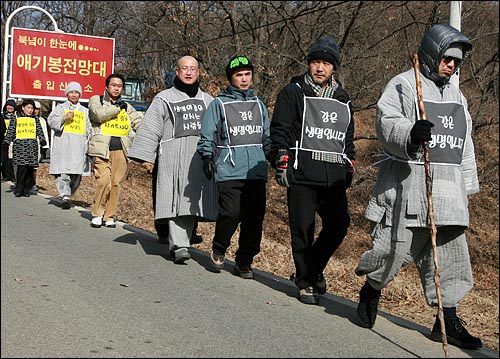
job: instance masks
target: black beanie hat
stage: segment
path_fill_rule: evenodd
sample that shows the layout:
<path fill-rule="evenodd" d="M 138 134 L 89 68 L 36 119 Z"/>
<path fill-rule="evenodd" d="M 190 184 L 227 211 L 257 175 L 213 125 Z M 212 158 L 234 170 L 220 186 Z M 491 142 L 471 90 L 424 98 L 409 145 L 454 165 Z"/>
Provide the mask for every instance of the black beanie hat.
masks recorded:
<path fill-rule="evenodd" d="M 240 69 L 245 68 L 246 68 L 250 69 L 253 74 L 254 68 L 250 60 L 246 56 L 242 55 L 238 55 L 231 58 L 228 64 L 225 69 L 227 78 L 230 82 L 233 74 L 235 72 Z"/>
<path fill-rule="evenodd" d="M 8 99 L 5 104 L 5 106 L 9 105 L 14 107 L 15 108 L 17 107 L 16 102 L 14 99 Z"/>
<path fill-rule="evenodd" d="M 327 36 L 323 36 L 318 40 L 314 43 L 311 46 L 307 56 L 308 62 L 319 59 L 329 62 L 337 68 L 340 66 L 340 47 L 331 37 Z"/>

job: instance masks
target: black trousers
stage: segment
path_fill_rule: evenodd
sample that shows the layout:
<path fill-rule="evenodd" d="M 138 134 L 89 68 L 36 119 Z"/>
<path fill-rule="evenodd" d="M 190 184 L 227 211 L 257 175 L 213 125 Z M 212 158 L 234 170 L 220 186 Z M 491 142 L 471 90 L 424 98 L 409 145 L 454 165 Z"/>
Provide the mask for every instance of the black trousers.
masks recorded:
<path fill-rule="evenodd" d="M 9 145 L 3 144 L 2 143 L 1 150 L 1 174 L 3 179 L 6 180 L 10 181 L 15 182 L 15 176 L 13 162 L 11 158 L 10 159 L 8 155 L 9 149 Z"/>
<path fill-rule="evenodd" d="M 252 264 L 254 256 L 260 252 L 260 246 L 262 235 L 262 226 L 264 218 L 266 203 L 266 181 L 262 180 L 233 180 L 218 183 L 219 199 L 219 212 L 215 228 L 215 233 L 212 246 L 214 253 L 224 255 L 231 244 L 231 239 L 237 228 L 240 224 L 240 233 L 238 243 L 238 248 L 235 254 L 235 262 L 240 266 L 248 266 Z"/>
<path fill-rule="evenodd" d="M 296 285 L 300 289 L 315 285 L 318 274 L 322 273 L 331 257 L 343 241 L 350 223 L 350 219 L 345 186 L 327 187 L 296 185 L 291 184 L 287 191 L 287 197 L 293 259 L 296 267 L 295 280 Z M 320 216 L 322 227 L 316 239 L 314 238 L 315 230 L 316 213 Z"/>
<path fill-rule="evenodd" d="M 34 184 L 34 175 L 35 167 L 31 166 L 17 165 L 17 173 L 15 187 L 14 191 L 22 195 L 26 195 L 30 193 L 30 191 Z"/>

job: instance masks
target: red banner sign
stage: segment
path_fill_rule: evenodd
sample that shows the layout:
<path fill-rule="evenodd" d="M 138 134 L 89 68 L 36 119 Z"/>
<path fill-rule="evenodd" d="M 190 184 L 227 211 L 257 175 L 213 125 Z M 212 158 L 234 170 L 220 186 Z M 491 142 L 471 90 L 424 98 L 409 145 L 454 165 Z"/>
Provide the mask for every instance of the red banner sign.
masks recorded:
<path fill-rule="evenodd" d="M 105 79 L 114 70 L 114 39 L 91 36 L 62 33 L 47 31 L 13 28 L 12 43 L 10 81 L 11 97 L 29 97 L 39 99 L 66 100 L 65 89 L 68 82 L 75 81 L 81 84 L 83 92 L 81 100 L 88 100 L 91 96 L 104 94 L 105 86 Z"/>

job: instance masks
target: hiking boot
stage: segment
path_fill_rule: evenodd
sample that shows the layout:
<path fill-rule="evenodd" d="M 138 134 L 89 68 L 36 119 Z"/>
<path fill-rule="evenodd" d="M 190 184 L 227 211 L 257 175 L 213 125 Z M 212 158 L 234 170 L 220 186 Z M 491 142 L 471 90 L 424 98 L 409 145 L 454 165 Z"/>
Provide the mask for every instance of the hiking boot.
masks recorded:
<path fill-rule="evenodd" d="M 100 228 L 102 225 L 102 216 L 97 216 L 99 217 L 93 217 L 91 223 L 91 227 L 96 228 Z"/>
<path fill-rule="evenodd" d="M 106 221 L 104 225 L 106 226 L 104 227 L 112 228 L 116 228 L 116 223 L 114 219 L 112 217 L 111 219 Z"/>
<path fill-rule="evenodd" d="M 254 274 L 252 268 L 249 266 L 240 266 L 237 264 L 236 264 L 233 271 L 233 274 L 240 277 L 244 279 L 254 279 Z"/>
<path fill-rule="evenodd" d="M 379 299 L 382 291 L 374 289 L 368 282 L 365 282 L 359 293 L 360 300 L 358 304 L 357 311 L 358 317 L 360 321 L 360 326 L 366 328 L 371 328 L 374 326 L 377 314 L 378 308 Z"/>
<path fill-rule="evenodd" d="M 213 268 L 216 272 L 220 272 L 223 268 L 224 264 L 224 255 L 217 254 L 212 251 L 211 252 L 210 257 L 212 266 Z"/>
<path fill-rule="evenodd" d="M 467 324 L 460 318 L 455 316 L 453 317 L 445 317 L 444 319 L 447 342 L 458 347 L 466 349 L 478 349 L 482 348 L 482 343 L 480 339 L 471 335 L 464 326 L 463 324 Z M 438 342 L 442 342 L 441 324 L 438 316 L 436 316 L 436 320 L 431 333 L 431 340 Z"/>
<path fill-rule="evenodd" d="M 182 248 L 178 248 L 173 251 L 174 253 L 174 263 L 179 264 L 183 263 L 188 260 L 190 259 L 190 255 L 188 249 L 189 248 L 183 247 Z"/>
<path fill-rule="evenodd" d="M 326 281 L 322 272 L 317 275 L 315 286 L 318 293 L 319 294 L 321 295 L 326 293 L 327 286 Z"/>
<path fill-rule="evenodd" d="M 71 205 L 70 200 L 69 202 L 69 198 L 68 196 L 64 196 L 62 199 L 61 206 L 62 209 L 70 209 Z"/>
<path fill-rule="evenodd" d="M 304 288 L 299 290 L 298 299 L 301 302 L 305 304 L 310 304 L 315 305 L 319 304 L 319 303 L 316 290 L 311 285 L 310 287 Z"/>

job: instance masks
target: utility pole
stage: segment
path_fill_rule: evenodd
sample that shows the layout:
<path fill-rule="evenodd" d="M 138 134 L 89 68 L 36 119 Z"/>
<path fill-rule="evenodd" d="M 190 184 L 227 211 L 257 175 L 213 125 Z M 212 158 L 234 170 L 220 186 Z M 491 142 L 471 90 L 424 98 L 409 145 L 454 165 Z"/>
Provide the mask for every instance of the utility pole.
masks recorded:
<path fill-rule="evenodd" d="M 461 18 L 462 2 L 460 1 L 450 1 L 450 10 L 449 25 L 455 28 L 459 31 L 461 31 Z M 459 71 L 458 69 L 452 77 L 451 76 L 450 82 L 456 86 L 459 87 Z"/>

